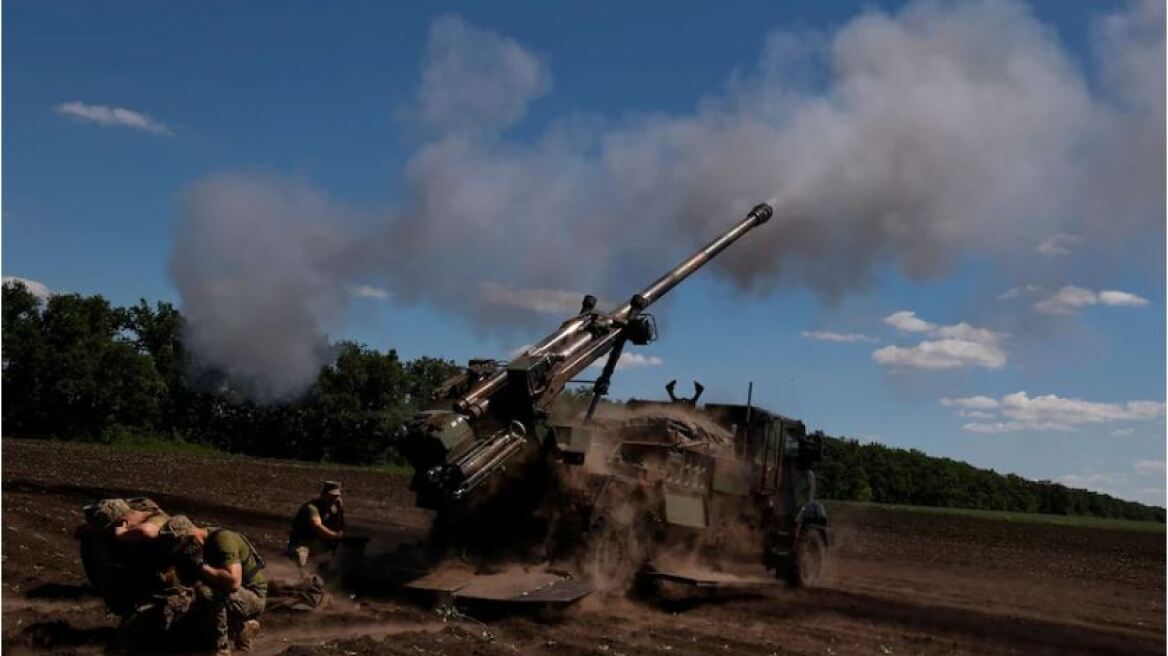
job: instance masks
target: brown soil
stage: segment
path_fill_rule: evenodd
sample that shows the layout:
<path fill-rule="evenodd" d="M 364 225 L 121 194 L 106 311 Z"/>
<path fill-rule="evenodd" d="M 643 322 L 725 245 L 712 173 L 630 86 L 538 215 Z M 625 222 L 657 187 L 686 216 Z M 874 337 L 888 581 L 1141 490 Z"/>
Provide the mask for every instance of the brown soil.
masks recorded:
<path fill-rule="evenodd" d="M 1163 533 L 1004 522 L 971 517 L 841 507 L 829 509 L 838 534 L 825 586 L 816 590 L 769 589 L 660 606 L 619 597 L 594 595 L 556 616 L 506 616 L 485 621 L 444 614 L 389 596 L 365 599 L 337 591 L 333 607 L 315 614 L 268 613 L 256 652 L 290 656 L 424 654 L 751 654 L 1162 654 L 1165 650 L 1165 546 Z M 262 460 L 133 452 L 96 446 L 3 440 L 3 648 L 10 653 L 96 654 L 104 651 L 116 623 L 86 589 L 71 532 L 83 503 L 102 496 L 151 496 L 169 510 L 246 532 L 275 564 L 279 559 L 289 517 L 325 477 L 344 479 L 351 531 L 372 535 L 371 553 L 424 533 L 429 515 L 414 508 L 403 477 L 378 471 Z"/>

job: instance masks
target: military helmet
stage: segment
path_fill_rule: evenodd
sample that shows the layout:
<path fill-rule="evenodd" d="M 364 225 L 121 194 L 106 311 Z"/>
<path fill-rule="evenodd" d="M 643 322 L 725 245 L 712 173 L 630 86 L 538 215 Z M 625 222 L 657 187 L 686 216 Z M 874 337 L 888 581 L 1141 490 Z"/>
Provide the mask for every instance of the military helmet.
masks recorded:
<path fill-rule="evenodd" d="M 132 509 L 124 499 L 116 498 L 102 500 L 93 506 L 92 512 L 89 519 L 97 526 L 102 529 L 107 529 L 121 520 L 126 514 L 130 513 Z"/>
<path fill-rule="evenodd" d="M 323 482 L 321 492 L 322 495 L 328 494 L 335 495 L 341 495 L 341 485 L 340 481 L 329 480 Z"/>
<path fill-rule="evenodd" d="M 158 536 L 179 539 L 191 535 L 196 527 L 194 523 L 185 515 L 174 515 L 160 528 Z"/>
<path fill-rule="evenodd" d="M 134 497 L 125 500 L 132 510 L 146 512 L 154 514 L 162 512 L 161 507 L 154 501 L 147 497 Z"/>

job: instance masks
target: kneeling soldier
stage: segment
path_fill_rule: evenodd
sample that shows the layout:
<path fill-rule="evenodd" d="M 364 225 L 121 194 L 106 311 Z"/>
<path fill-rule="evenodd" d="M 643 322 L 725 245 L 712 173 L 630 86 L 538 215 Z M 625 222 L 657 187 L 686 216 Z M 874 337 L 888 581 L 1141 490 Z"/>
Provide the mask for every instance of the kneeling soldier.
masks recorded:
<path fill-rule="evenodd" d="M 343 538 L 345 523 L 343 504 L 341 497 L 341 484 L 336 481 L 324 481 L 319 497 L 303 504 L 294 517 L 288 545 L 288 553 L 302 568 L 306 566 L 311 556 L 333 551 Z"/>
<path fill-rule="evenodd" d="M 252 640 L 259 631 L 258 617 L 265 608 L 268 583 L 264 575 L 264 561 L 252 544 L 243 534 L 226 529 L 195 526 L 186 516 L 178 515 L 171 518 L 162 529 L 162 534 L 173 540 L 176 557 L 176 569 L 183 578 L 194 582 L 202 603 L 208 604 L 216 642 L 216 655 L 221 656 L 231 653 L 233 637 L 236 647 L 243 651 L 250 651 Z"/>

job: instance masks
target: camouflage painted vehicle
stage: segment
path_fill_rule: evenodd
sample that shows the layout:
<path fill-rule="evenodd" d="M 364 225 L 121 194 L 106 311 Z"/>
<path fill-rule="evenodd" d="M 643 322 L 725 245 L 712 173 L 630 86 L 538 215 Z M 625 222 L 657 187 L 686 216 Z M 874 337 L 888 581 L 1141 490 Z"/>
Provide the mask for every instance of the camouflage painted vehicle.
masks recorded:
<path fill-rule="evenodd" d="M 604 484 L 591 512 L 594 519 L 589 531 L 595 557 L 606 562 L 598 567 L 610 571 L 633 565 L 641 582 L 666 581 L 712 586 L 731 582 L 728 574 L 750 570 L 740 565 L 758 563 L 792 585 L 813 586 L 819 580 L 832 535 L 823 505 L 815 499 L 814 467 L 822 455 L 823 433 L 808 434 L 803 423 L 747 404 L 695 404 L 700 392 L 692 399 L 663 402 L 634 400 L 612 420 L 600 415 L 595 427 L 603 436 L 594 447 Z M 635 513 L 618 511 L 636 499 Z"/>
<path fill-rule="evenodd" d="M 773 210 L 760 203 L 739 222 L 617 308 L 607 313 L 596 311 L 597 298 L 585 295 L 580 312 L 510 361 L 472 360 L 463 372 L 437 388 L 432 408 L 413 417 L 395 445 L 415 471 L 410 483 L 418 505 L 436 511 L 427 547 L 434 560 L 455 555 L 481 573 L 491 573 L 496 562 L 534 561 L 598 565 L 592 581 L 617 570 L 616 559 L 638 571 L 657 565 L 658 545 L 676 553 L 691 547 L 708 553 L 730 518 L 765 535 L 764 561 L 773 569 L 809 583 L 816 566 L 791 567 L 791 563 L 820 559 L 828 535 L 821 505 L 809 502 L 790 507 L 796 497 L 782 492 L 799 478 L 784 471 L 809 472 L 811 446 L 800 425 L 757 410 L 739 418 L 733 406 L 706 406 L 711 418 L 722 443 L 652 444 L 669 438 L 668 432 L 642 443 L 630 438 L 633 425 L 612 426 L 596 413 L 626 344 L 643 345 L 656 339 L 656 322 L 646 309 L 744 234 L 770 220 Z M 574 414 L 557 411 L 565 387 L 600 359 L 606 359 L 586 409 Z M 471 578 L 458 581 L 432 570 L 414 587 L 457 591 L 473 585 Z M 586 592 L 586 586 L 561 586 L 565 596 Z M 528 589 L 519 596 L 540 597 Z"/>

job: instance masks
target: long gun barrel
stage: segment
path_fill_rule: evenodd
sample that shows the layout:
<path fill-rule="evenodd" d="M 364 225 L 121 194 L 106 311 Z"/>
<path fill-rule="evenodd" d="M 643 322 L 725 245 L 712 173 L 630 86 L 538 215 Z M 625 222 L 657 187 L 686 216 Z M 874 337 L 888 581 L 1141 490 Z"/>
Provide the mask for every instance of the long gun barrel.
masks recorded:
<path fill-rule="evenodd" d="M 756 206 L 736 225 L 697 251 L 604 318 L 616 325 L 643 311 L 727 247 L 752 229 L 767 222 L 773 214 L 772 208 L 764 203 Z M 589 328 L 597 323 L 596 319 L 583 314 L 562 324 L 559 330 L 531 347 L 519 358 L 546 355 L 565 361 L 562 367 L 567 376 L 565 382 L 607 353 L 617 336 L 615 330 L 597 339 Z M 457 401 L 454 407 L 477 416 L 486 410 L 490 397 L 504 386 L 507 376 L 504 370 L 482 382 Z"/>
<path fill-rule="evenodd" d="M 494 366 L 472 377 L 473 365 L 464 376 L 466 381 L 478 380 L 453 399 L 449 410 L 431 410 L 417 415 L 398 448 L 416 469 L 412 486 L 418 493 L 418 505 L 438 508 L 450 501 L 460 501 L 474 488 L 540 438 L 546 431 L 528 431 L 528 426 L 546 416 L 551 404 L 571 379 L 602 357 L 609 356 L 604 368 L 594 385 L 592 403 L 585 417 L 590 418 L 600 397 L 607 393 L 609 382 L 625 343 L 644 344 L 656 338 L 655 322 L 642 312 L 751 229 L 768 222 L 774 211 L 765 202 L 754 207 L 742 220 L 632 297 L 628 302 L 608 313 L 594 312 L 595 297 L 586 296 L 580 314 L 565 321 L 558 329 L 500 368 Z"/>

